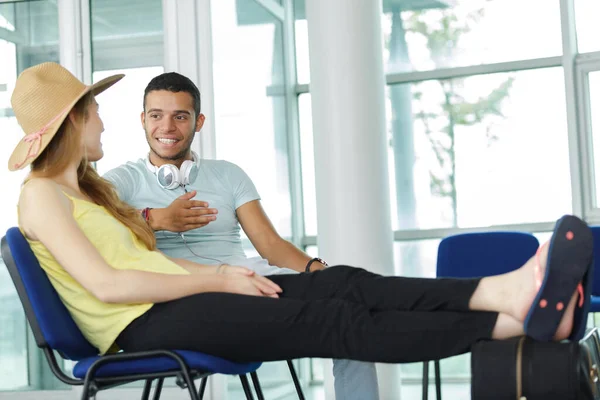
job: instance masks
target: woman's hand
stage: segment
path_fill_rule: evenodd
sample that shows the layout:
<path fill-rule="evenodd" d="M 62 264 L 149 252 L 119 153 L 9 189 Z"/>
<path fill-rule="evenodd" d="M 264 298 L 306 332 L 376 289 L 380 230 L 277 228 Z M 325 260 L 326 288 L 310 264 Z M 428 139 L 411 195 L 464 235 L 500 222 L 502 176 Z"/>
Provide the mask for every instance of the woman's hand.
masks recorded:
<path fill-rule="evenodd" d="M 282 293 L 282 289 L 276 284 L 267 278 L 264 277 L 257 274 L 253 271 L 244 267 L 222 264 L 217 268 L 217 272 L 226 275 L 225 291 L 231 293 L 278 298 L 278 293 Z"/>

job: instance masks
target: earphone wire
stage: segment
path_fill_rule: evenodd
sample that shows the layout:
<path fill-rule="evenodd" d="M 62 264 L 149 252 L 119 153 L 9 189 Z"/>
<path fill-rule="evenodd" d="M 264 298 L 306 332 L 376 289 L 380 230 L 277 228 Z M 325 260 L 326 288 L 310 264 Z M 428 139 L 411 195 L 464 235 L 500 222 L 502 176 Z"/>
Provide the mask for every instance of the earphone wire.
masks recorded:
<path fill-rule="evenodd" d="M 188 250 L 195 256 L 200 258 L 205 259 L 216 261 L 219 263 L 222 263 L 222 260 L 216 259 L 211 257 L 203 256 L 200 255 L 194 252 L 188 244 L 184 234 L 185 233 L 181 232 L 179 234 Z"/>

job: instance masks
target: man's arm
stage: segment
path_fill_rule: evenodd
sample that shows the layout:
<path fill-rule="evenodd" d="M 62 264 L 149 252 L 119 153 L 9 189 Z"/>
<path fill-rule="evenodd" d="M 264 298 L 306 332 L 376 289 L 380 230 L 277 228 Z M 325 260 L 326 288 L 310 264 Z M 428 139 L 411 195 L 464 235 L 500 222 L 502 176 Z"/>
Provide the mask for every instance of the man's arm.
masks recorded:
<path fill-rule="evenodd" d="M 110 182 L 114 187 L 120 199 L 129 204 L 134 193 L 138 191 L 138 183 L 128 168 L 124 164 L 105 173 L 102 177 Z"/>
<path fill-rule="evenodd" d="M 236 211 L 240 224 L 259 254 L 264 258 L 268 260 L 269 264 L 281 267 L 292 269 L 300 272 L 304 272 L 306 265 L 312 258 L 289 242 L 279 236 L 265 212 L 259 200 L 254 200 L 240 206 Z M 326 268 L 323 264 L 316 262 L 312 262 L 310 269 L 312 271 Z"/>

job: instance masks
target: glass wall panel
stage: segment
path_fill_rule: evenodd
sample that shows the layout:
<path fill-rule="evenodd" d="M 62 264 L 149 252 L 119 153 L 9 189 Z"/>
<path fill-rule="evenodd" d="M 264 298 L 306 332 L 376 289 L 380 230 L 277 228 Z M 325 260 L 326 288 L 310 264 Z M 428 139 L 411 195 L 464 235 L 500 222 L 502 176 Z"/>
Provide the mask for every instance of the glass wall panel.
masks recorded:
<path fill-rule="evenodd" d="M 457 79 L 387 86 L 387 113 L 388 120 L 390 189 L 393 229 L 421 229 L 484 226 L 552 221 L 558 216 L 572 211 L 564 84 L 562 67 L 511 73 L 490 74 Z M 310 104 L 310 94 L 302 94 L 299 99 L 302 142 L 304 197 L 307 234 L 316 235 L 316 212 Z"/>
<path fill-rule="evenodd" d="M 291 236 L 291 211 L 287 146 L 285 98 L 281 95 L 272 95 L 267 93 L 269 86 L 282 86 L 284 77 L 283 62 L 282 24 L 253 0 L 222 0 L 212 3 L 213 28 L 214 86 L 215 98 L 204 101 L 214 101 L 217 157 L 235 163 L 245 170 L 255 184 L 262 199 L 263 206 L 278 232 L 285 237 Z"/>
<path fill-rule="evenodd" d="M 0 4 L 0 131 L 3 136 L 2 152 L 0 152 L 0 178 L 3 188 L 0 198 L 0 237 L 4 234 L 9 227 L 17 225 L 17 204 L 21 184 L 29 171 L 9 172 L 7 168 L 10 152 L 25 134 L 18 124 L 11 108 L 10 99 L 18 74 L 30 66 L 47 61 L 59 62 L 58 33 L 58 11 L 54 1 L 33 1 L 27 2 Z M 22 307 L 7 271 L 0 257 L 0 303 L 2 307 L 0 314 L 0 390 L 15 390 L 38 386 L 38 376 L 29 374 L 28 341 L 28 331 Z"/>
<path fill-rule="evenodd" d="M 576 25 L 578 51 L 582 53 L 596 51 L 600 51 L 600 43 L 597 38 L 600 36 L 600 26 L 597 22 L 597 17 L 600 13 L 600 2 L 593 0 L 574 0 L 575 7 Z"/>
<path fill-rule="evenodd" d="M 105 156 L 96 164 L 100 175 L 128 161 L 132 161 L 147 156 L 149 149 L 140 120 L 140 115 L 143 109 L 143 92 L 150 80 L 163 72 L 163 17 L 161 0 L 138 0 L 130 1 L 108 0 L 90 0 L 92 44 L 93 81 L 96 82 L 110 75 L 122 73 L 126 76 L 112 88 L 97 98 L 105 128 L 102 139 Z"/>
<path fill-rule="evenodd" d="M 560 55 L 562 51 L 559 1 L 535 0 L 524 1 L 518 0 L 463 0 L 456 2 L 437 0 L 402 2 L 391 0 L 383 0 L 382 26 L 384 35 L 384 57 L 387 61 L 386 68 L 387 72 L 405 72 L 413 70 L 427 70 L 539 58 Z"/>
<path fill-rule="evenodd" d="M 530 59 L 560 55 L 562 51 L 559 1 L 535 0 L 463 0 L 459 1 L 437 0 L 404 1 L 382 0 L 383 11 L 382 22 L 385 68 L 388 73 L 428 70 Z M 309 68 L 308 39 L 304 0 L 296 0 L 296 38 L 298 77 L 300 83 L 309 83 Z M 598 35 L 593 34 L 598 30 L 591 17 L 598 6 L 594 0 L 578 0 L 586 5 L 582 14 L 587 16 L 586 32 L 591 30 L 588 40 L 592 43 Z"/>
<path fill-rule="evenodd" d="M 593 145 L 593 157 L 594 165 L 593 174 L 594 178 L 592 182 L 594 189 L 594 195 L 595 207 L 599 207 L 600 203 L 600 178 L 600 117 L 596 111 L 600 106 L 600 71 L 593 71 L 588 74 L 590 110 L 591 112 L 590 118 L 591 122 L 591 141 Z"/>
<path fill-rule="evenodd" d="M 546 69 L 475 76 L 462 79 L 423 82 L 418 84 L 389 86 L 387 107 L 388 129 L 394 166 L 389 172 L 395 175 L 391 192 L 392 214 L 396 217 L 393 223 L 394 229 L 489 226 L 493 225 L 553 221 L 557 215 L 572 212 L 564 82 L 562 68 Z"/>

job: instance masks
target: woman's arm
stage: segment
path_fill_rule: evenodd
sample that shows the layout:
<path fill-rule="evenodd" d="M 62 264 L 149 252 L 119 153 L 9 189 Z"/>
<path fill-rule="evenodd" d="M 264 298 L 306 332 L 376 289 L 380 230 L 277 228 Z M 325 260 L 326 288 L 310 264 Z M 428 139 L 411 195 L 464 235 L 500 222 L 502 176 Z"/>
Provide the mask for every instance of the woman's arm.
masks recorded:
<path fill-rule="evenodd" d="M 119 270 L 112 267 L 107 263 L 81 230 L 72 215 L 72 203 L 61 191 L 56 183 L 48 179 L 38 178 L 31 181 L 23 188 L 19 202 L 20 212 L 20 224 L 27 236 L 31 239 L 41 241 L 64 269 L 89 292 L 100 300 L 107 303 L 126 303 L 163 302 L 203 292 L 226 292 L 262 295 L 270 294 L 282 289 L 273 283 L 256 282 L 252 277 L 216 274 L 169 275 L 135 270 Z M 252 281 L 247 282 L 240 278 Z"/>
<path fill-rule="evenodd" d="M 215 274 L 219 273 L 219 265 L 207 265 L 201 264 L 185 259 L 180 258 L 176 258 L 168 256 L 161 251 L 157 250 L 164 256 L 171 261 L 177 264 L 186 270 L 191 274 Z"/>
<path fill-rule="evenodd" d="M 170 260 L 185 269 L 192 274 L 216 274 L 239 275 L 251 277 L 264 287 L 268 289 L 275 289 L 274 293 L 272 290 L 263 291 L 263 295 L 275 298 L 279 297 L 277 293 L 281 292 L 281 289 L 267 278 L 257 274 L 252 270 L 248 268 L 240 266 L 235 266 L 227 264 L 213 265 L 205 265 L 196 263 L 186 259 L 175 258 L 164 255 Z"/>

